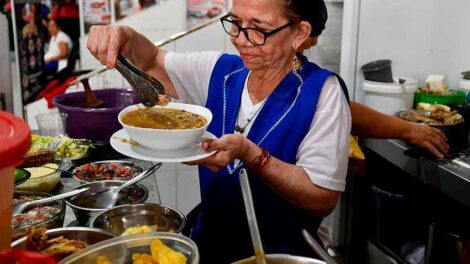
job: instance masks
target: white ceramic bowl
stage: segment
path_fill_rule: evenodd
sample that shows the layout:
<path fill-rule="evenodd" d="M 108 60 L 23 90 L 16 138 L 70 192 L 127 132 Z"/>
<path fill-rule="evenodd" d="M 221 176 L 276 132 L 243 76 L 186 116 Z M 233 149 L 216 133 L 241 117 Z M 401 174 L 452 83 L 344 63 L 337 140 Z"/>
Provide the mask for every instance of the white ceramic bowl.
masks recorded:
<path fill-rule="evenodd" d="M 184 148 L 195 142 L 202 137 L 206 130 L 212 119 L 212 114 L 210 110 L 202 106 L 187 104 L 170 102 L 165 108 L 179 109 L 191 112 L 202 116 L 207 120 L 207 124 L 203 127 L 194 129 L 163 129 L 143 128 L 126 125 L 122 121 L 123 115 L 131 111 L 138 109 L 145 108 L 142 104 L 134 105 L 127 107 L 120 112 L 118 116 L 119 121 L 129 135 L 131 139 L 143 146 L 153 149 L 164 150 L 176 150 Z"/>

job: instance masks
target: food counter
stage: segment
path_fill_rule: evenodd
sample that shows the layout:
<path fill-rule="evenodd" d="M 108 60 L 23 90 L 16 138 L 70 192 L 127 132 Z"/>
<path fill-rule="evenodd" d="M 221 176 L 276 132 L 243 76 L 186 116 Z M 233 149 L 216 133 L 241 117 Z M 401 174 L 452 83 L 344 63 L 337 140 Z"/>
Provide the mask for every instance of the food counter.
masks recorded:
<path fill-rule="evenodd" d="M 386 159 L 393 164 L 419 180 L 425 184 L 470 208 L 470 195 L 468 195 L 470 188 L 470 148 L 450 158 L 440 159 L 429 159 L 422 157 L 411 157 L 403 153 L 411 148 L 405 142 L 397 140 L 389 140 L 367 139 L 364 142 L 364 146 L 374 152 Z"/>

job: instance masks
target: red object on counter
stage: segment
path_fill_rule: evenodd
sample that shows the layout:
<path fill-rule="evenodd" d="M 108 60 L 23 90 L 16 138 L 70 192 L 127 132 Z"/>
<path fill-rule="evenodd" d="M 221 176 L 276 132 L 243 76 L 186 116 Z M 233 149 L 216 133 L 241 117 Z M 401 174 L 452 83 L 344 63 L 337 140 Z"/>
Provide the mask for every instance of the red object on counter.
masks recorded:
<path fill-rule="evenodd" d="M 0 168 L 7 167 L 15 167 L 20 163 L 21 159 L 20 159 L 28 150 L 30 146 L 31 141 L 30 134 L 30 130 L 28 125 L 25 121 L 14 115 L 12 113 L 0 111 Z"/>
<path fill-rule="evenodd" d="M 29 264 L 33 263 L 50 264 L 54 264 L 59 263 L 55 259 L 46 255 L 41 254 L 37 252 L 31 252 L 19 249 L 8 249 L 0 252 L 0 263 L 5 264 Z"/>
<path fill-rule="evenodd" d="M 66 80 L 67 81 L 61 82 L 58 80 L 54 80 L 49 83 L 45 88 L 36 98 L 37 99 L 41 99 L 39 98 L 44 97 L 47 102 L 48 106 L 48 108 L 53 108 L 55 107 L 52 102 L 52 99 L 56 96 L 64 93 L 67 88 L 68 88 L 70 83 L 76 79 L 77 77 L 74 76 L 70 77 Z"/>

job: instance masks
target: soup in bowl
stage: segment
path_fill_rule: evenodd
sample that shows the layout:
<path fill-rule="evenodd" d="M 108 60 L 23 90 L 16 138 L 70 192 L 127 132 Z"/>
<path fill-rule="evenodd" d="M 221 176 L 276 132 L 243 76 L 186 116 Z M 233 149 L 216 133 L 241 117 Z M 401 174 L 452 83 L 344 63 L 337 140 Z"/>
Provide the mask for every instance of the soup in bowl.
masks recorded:
<path fill-rule="evenodd" d="M 202 106 L 171 102 L 164 107 L 158 105 L 151 108 L 147 108 L 141 104 L 129 106 L 121 111 L 118 116 L 119 121 L 129 135 L 131 139 L 141 145 L 152 149 L 165 150 L 175 150 L 182 149 L 187 147 L 201 138 L 205 132 L 212 119 L 212 114 L 210 110 Z"/>

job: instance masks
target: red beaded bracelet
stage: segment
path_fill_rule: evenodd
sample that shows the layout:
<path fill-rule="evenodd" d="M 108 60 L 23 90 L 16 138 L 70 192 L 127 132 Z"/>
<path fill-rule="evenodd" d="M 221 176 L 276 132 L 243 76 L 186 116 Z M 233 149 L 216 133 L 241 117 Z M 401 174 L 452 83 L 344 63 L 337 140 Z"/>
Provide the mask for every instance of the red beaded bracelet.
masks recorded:
<path fill-rule="evenodd" d="M 261 148 L 262 152 L 262 154 L 254 158 L 254 161 L 250 167 L 250 169 L 257 171 L 261 171 L 268 163 L 271 157 L 271 155 L 269 151 L 267 149 Z"/>

